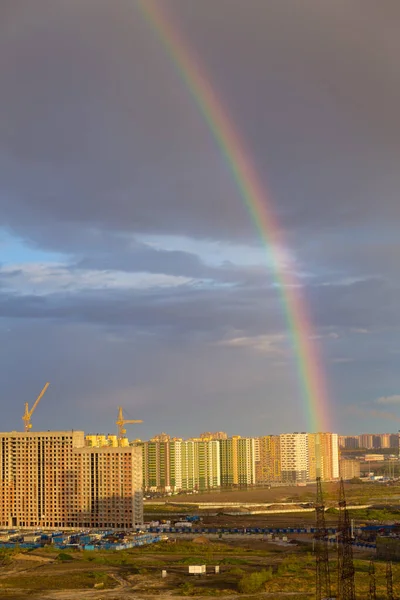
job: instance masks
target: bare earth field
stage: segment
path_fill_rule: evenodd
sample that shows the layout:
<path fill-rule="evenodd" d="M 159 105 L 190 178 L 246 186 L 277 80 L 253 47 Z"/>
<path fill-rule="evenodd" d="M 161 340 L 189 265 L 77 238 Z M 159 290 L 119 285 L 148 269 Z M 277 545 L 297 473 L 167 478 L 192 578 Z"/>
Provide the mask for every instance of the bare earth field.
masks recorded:
<path fill-rule="evenodd" d="M 287 486 L 255 489 L 200 493 L 191 495 L 180 495 L 169 498 L 169 502 L 189 503 L 208 502 L 260 503 L 299 502 L 311 502 L 315 500 L 316 488 L 315 484 L 304 486 Z M 349 503 L 365 503 L 393 498 L 400 500 L 400 486 L 398 485 L 388 487 L 382 484 L 370 483 L 345 484 L 346 498 Z M 338 483 L 324 483 L 324 496 L 328 503 L 337 503 Z"/>
<path fill-rule="evenodd" d="M 190 495 L 181 494 L 170 499 L 171 502 L 193 503 L 200 502 L 220 502 L 224 503 L 229 502 L 262 503 L 269 502 L 290 501 L 294 499 L 312 497 L 315 495 L 315 486 L 300 487 L 292 486 L 282 486 L 282 487 L 241 490 L 223 491 L 212 491 L 205 493 L 192 494 Z"/>

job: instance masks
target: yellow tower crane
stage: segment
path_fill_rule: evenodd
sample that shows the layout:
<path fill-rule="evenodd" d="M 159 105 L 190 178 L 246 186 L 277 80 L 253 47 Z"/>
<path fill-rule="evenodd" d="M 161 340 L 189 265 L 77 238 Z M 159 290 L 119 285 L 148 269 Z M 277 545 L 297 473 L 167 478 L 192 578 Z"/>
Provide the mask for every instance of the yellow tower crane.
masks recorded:
<path fill-rule="evenodd" d="M 25 403 L 25 410 L 24 414 L 22 418 L 24 422 L 25 426 L 25 432 L 30 432 L 28 431 L 32 428 L 31 419 L 32 415 L 41 399 L 44 395 L 47 389 L 50 384 L 47 382 L 43 388 L 41 392 L 37 398 L 34 404 L 30 410 L 29 409 L 28 403 Z"/>
<path fill-rule="evenodd" d="M 143 423 L 143 421 L 139 420 L 125 419 L 123 415 L 123 411 L 122 407 L 118 407 L 118 418 L 116 422 L 116 424 L 118 428 L 118 439 L 119 445 L 127 430 L 123 427 L 127 424 L 132 424 Z"/>

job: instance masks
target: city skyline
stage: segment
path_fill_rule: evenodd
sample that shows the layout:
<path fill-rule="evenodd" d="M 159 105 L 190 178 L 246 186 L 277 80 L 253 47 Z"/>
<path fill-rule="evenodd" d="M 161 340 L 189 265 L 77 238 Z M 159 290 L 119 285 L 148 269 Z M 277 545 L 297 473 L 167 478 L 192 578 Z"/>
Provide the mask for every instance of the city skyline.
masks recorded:
<path fill-rule="evenodd" d="M 258 177 L 269 211 L 282 230 L 283 246 L 261 237 L 221 148 L 164 44 L 144 15 L 139 0 L 35 0 L 35 7 L 13 0 L 0 6 L 0 342 L 3 430 L 21 430 L 24 402 L 32 404 L 46 380 L 52 383 L 33 417 L 33 431 L 61 428 L 114 433 L 117 405 L 123 405 L 131 419 L 144 419 L 129 436 L 147 439 L 157 431 L 183 432 L 186 438 L 208 429 L 233 431 L 251 437 L 286 431 L 308 431 L 319 405 L 330 430 L 344 434 L 400 426 L 398 235 L 400 177 L 397 167 L 399 143 L 397 59 L 400 47 L 396 26 L 400 5 L 390 3 L 385 10 L 371 3 L 362 15 L 344 0 L 328 5 L 317 0 L 305 0 L 300 8 L 277 1 L 252 0 L 252 9 L 231 0 L 161 0 L 149 3 L 163 9 L 184 47 L 202 71 L 246 149 L 245 158 Z M 297 348 L 295 342 L 300 320 L 293 319 L 283 300 L 301 294 L 313 327 L 304 326 Z M 305 341 L 317 347 L 315 372 L 328 387 L 319 397 L 300 365 L 311 360 Z"/>

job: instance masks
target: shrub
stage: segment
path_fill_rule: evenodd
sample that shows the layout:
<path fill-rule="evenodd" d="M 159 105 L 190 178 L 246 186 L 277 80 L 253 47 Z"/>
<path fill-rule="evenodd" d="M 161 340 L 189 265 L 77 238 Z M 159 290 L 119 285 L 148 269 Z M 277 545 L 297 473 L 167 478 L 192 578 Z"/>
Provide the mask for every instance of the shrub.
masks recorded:
<path fill-rule="evenodd" d="M 59 560 L 65 562 L 74 560 L 72 556 L 69 554 L 63 552 L 58 555 L 57 560 Z"/>
<path fill-rule="evenodd" d="M 254 593 L 259 592 L 262 588 L 264 584 L 272 578 L 272 573 L 271 569 L 270 569 L 252 573 L 244 575 L 240 580 L 238 584 L 238 589 L 240 593 Z"/>
<path fill-rule="evenodd" d="M 181 594 L 185 596 L 189 596 L 193 594 L 195 589 L 194 585 L 190 582 L 186 582 L 182 584 L 181 583 L 180 588 Z"/>

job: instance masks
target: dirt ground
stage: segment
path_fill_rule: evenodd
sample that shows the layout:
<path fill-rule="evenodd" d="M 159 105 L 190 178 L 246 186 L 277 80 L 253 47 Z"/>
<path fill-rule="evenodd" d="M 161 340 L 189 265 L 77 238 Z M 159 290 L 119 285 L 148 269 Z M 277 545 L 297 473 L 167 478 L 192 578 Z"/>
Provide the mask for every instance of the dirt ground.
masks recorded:
<path fill-rule="evenodd" d="M 188 495 L 180 494 L 169 499 L 172 502 L 192 503 L 203 502 L 235 502 L 254 503 L 259 502 L 263 503 L 268 502 L 289 502 L 293 499 L 301 498 L 314 497 L 316 491 L 315 486 L 300 487 L 292 486 L 283 486 L 269 489 L 267 488 L 242 490 L 222 491 L 212 491 L 205 493 L 201 493 Z M 331 486 L 336 484 L 327 484 Z"/>

